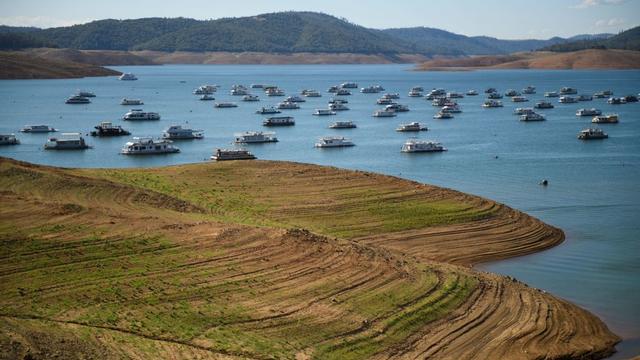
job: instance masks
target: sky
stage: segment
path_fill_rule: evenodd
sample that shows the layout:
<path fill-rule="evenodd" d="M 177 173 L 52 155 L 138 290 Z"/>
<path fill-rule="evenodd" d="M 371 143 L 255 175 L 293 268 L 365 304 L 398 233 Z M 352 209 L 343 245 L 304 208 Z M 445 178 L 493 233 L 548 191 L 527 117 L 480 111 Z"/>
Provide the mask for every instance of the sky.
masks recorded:
<path fill-rule="evenodd" d="M 287 11 L 317 11 L 344 18 L 354 23 L 372 28 L 383 28 L 424 26 L 442 29 L 469 36 L 484 35 L 506 39 L 547 38 L 558 36 L 567 37 L 579 34 L 614 33 L 640 25 L 640 0 L 458 0 L 454 1 L 432 0 L 329 0 L 314 1 L 292 0 L 242 0 L 238 1 L 196 0 L 163 1 L 159 0 L 99 0 L 0 0 L 0 25 L 51 27 L 73 25 L 106 18 L 125 19 L 148 17 L 186 17 L 200 19 L 249 16 L 270 12 Z"/>

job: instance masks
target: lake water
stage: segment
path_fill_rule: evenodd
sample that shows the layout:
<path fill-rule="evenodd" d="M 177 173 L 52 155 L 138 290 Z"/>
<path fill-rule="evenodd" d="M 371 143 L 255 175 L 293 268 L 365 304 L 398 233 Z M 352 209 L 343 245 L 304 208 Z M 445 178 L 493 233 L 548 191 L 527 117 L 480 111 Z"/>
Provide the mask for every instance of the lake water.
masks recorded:
<path fill-rule="evenodd" d="M 549 121 L 523 124 L 512 112 L 515 107 L 531 106 L 548 91 L 571 85 L 586 94 L 611 88 L 617 95 L 637 94 L 640 90 L 640 71 L 535 71 L 413 72 L 408 65 L 328 65 L 270 66 L 173 65 L 169 66 L 115 67 L 119 70 L 136 73 L 140 81 L 117 81 L 115 77 L 57 80 L 0 81 L 0 133 L 15 132 L 23 144 L 0 147 L 0 155 L 41 164 L 78 167 L 113 167 L 156 166 L 205 161 L 217 147 L 232 147 L 233 133 L 251 130 L 275 130 L 281 142 L 248 146 L 260 159 L 300 161 L 390 174 L 488 197 L 510 205 L 565 230 L 567 242 L 543 253 L 479 266 L 484 270 L 512 275 L 533 286 L 544 289 L 584 307 L 600 316 L 615 332 L 625 338 L 616 357 L 640 353 L 640 104 L 610 105 L 603 99 L 573 104 L 556 104 L 556 109 L 540 110 Z M 24 124 L 46 123 L 63 131 L 88 133 L 96 124 L 107 119 L 121 125 L 137 136 L 158 136 L 169 124 L 187 124 L 205 131 L 205 139 L 177 142 L 180 154 L 144 157 L 130 157 L 117 154 L 127 138 L 86 138 L 93 148 L 85 151 L 59 152 L 42 150 L 48 134 L 18 134 Z M 322 98 L 308 98 L 300 110 L 283 111 L 296 119 L 295 127 L 264 129 L 261 125 L 264 116 L 255 114 L 255 109 L 282 101 L 282 97 L 267 97 L 257 88 L 252 93 L 260 95 L 261 102 L 246 103 L 228 93 L 232 84 L 273 83 L 292 95 L 305 88 L 320 90 Z M 351 110 L 329 117 L 312 116 L 313 109 L 325 108 L 330 95 L 325 91 L 329 86 L 347 81 L 359 82 L 360 87 L 380 83 L 388 92 L 401 93 L 401 102 L 412 110 L 393 118 L 372 118 L 371 113 L 379 107 L 374 101 L 382 94 L 355 94 L 345 97 Z M 440 87 L 460 92 L 475 88 L 481 95 L 457 100 L 464 112 L 449 120 L 433 120 L 436 108 L 422 98 L 407 98 L 408 89 L 417 84 L 428 89 Z M 577 141 L 576 133 L 589 125 L 590 117 L 578 118 L 574 112 L 584 106 L 620 114 L 620 124 L 600 125 L 611 136 L 606 141 Z M 505 108 L 483 109 L 484 89 L 491 86 L 502 92 L 511 88 L 519 90 L 533 84 L 539 91 L 526 103 L 515 104 L 504 98 Z M 161 121 L 125 122 L 120 119 L 130 107 L 118 105 L 123 97 L 144 99 L 144 110 L 161 112 Z M 441 141 L 450 151 L 437 154 L 404 154 L 399 151 L 406 138 L 414 136 Z M 212 102 L 200 101 L 191 92 L 200 84 L 219 84 L 216 101 L 236 101 L 239 108 L 215 109 Z M 315 149 L 313 145 L 318 136 L 343 135 L 352 139 L 357 147 L 340 149 Z M 66 105 L 63 100 L 78 89 L 94 91 L 97 95 L 89 105 Z M 429 132 L 410 134 L 393 131 L 399 124 L 418 120 L 429 127 Z M 330 130 L 326 126 L 337 120 L 353 120 L 358 129 Z M 537 185 L 541 179 L 549 179 L 549 187 Z"/>

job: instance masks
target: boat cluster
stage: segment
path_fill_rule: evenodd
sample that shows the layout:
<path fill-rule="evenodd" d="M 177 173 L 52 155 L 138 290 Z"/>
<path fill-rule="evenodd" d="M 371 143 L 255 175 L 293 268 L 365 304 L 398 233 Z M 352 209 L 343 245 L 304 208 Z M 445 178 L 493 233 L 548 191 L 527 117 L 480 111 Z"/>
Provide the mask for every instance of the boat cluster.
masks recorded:
<path fill-rule="evenodd" d="M 286 97 L 275 106 L 261 107 L 255 112 L 260 115 L 272 115 L 262 121 L 264 127 L 295 126 L 295 117 L 281 115 L 282 111 L 298 110 L 307 98 L 323 97 L 316 89 L 303 89 L 299 95 L 287 96 L 285 91 L 274 85 L 254 84 L 247 86 L 238 84 L 231 86 L 229 93 L 233 96 L 241 96 L 244 102 L 260 102 L 259 96 L 251 93 L 253 89 L 258 89 L 268 97 Z M 120 153 L 128 155 L 135 155 L 177 153 L 181 150 L 173 144 L 173 140 L 203 139 L 203 130 L 193 129 L 186 125 L 173 124 L 166 128 L 159 138 L 145 137 L 134 137 L 122 147 Z M 476 96 L 480 93 L 473 89 L 462 93 L 435 88 L 427 92 L 420 86 L 413 86 L 408 93 L 409 98 L 423 98 L 439 109 L 432 118 L 439 119 L 451 119 L 462 110 L 457 101 L 467 96 Z M 380 85 L 372 85 L 360 88 L 356 82 L 346 82 L 326 89 L 332 96 L 327 103 L 327 108 L 317 108 L 312 114 L 316 116 L 331 116 L 349 109 L 347 97 L 356 89 L 363 94 L 379 94 L 386 90 Z M 561 104 L 607 99 L 608 104 L 623 104 L 639 101 L 637 96 L 613 97 L 613 92 L 608 90 L 598 92 L 592 95 L 584 94 L 578 95 L 577 88 L 564 87 L 557 91 L 544 92 L 544 98 L 557 98 Z M 535 86 L 528 86 L 519 91 L 510 89 L 502 93 L 492 87 L 484 91 L 487 97 L 481 106 L 485 108 L 499 108 L 504 106 L 501 99 L 508 96 L 514 104 L 528 102 L 526 95 L 536 94 Z M 399 103 L 400 93 L 383 93 L 374 103 L 383 107 L 373 111 L 372 116 L 377 118 L 396 117 L 398 113 L 409 112 L 409 106 Z M 43 147 L 49 150 L 86 149 L 90 147 L 79 132 L 50 137 Z M 520 121 L 529 122 L 545 121 L 546 117 L 537 111 L 555 108 L 549 100 L 537 101 L 533 107 L 519 107 L 514 110 Z M 233 142 L 237 144 L 271 143 L 279 142 L 275 132 L 249 131 L 235 134 Z M 121 126 L 106 120 L 95 126 L 89 135 L 97 137 L 128 136 L 132 134 Z M 577 110 L 576 117 L 591 117 L 592 124 L 609 124 L 618 122 L 618 114 L 604 114 L 598 108 L 583 108 Z M 401 152 L 420 152 L 447 151 L 439 142 L 410 139 L 401 148 Z M 350 147 L 355 145 L 351 140 L 342 136 L 324 136 L 314 144 L 318 148 Z M 251 153 L 243 149 L 217 149 L 211 158 L 217 160 L 255 158 Z M 157 121 L 162 117 L 156 112 L 147 112 L 135 107 L 122 116 L 123 121 Z M 201 85 L 191 92 L 203 101 L 214 100 L 220 85 Z M 66 100 L 66 104 L 89 104 L 96 95 L 88 91 L 79 91 Z M 601 139 L 609 136 L 599 128 L 587 128 L 579 132 L 578 139 Z M 395 130 L 399 132 L 415 132 L 428 131 L 427 127 L 418 122 L 402 123 Z M 58 130 L 47 125 L 26 125 L 21 131 L 25 133 L 40 133 L 57 132 Z M 353 121 L 336 121 L 329 125 L 329 129 L 353 129 L 358 127 Z M 0 145 L 16 144 L 20 143 L 14 134 L 0 134 Z M 143 100 L 123 98 L 120 104 L 132 106 L 143 105 Z M 215 102 L 215 108 L 231 108 L 239 106 L 234 102 Z M 123 74 L 119 80 L 137 80 L 134 74 Z"/>

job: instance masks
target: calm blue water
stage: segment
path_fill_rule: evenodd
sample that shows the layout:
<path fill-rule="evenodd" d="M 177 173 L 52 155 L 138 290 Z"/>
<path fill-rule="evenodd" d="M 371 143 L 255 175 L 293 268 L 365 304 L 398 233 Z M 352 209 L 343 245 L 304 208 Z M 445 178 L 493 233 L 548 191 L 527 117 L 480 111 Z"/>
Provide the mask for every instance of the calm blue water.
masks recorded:
<path fill-rule="evenodd" d="M 234 132 L 261 130 L 263 117 L 254 113 L 258 107 L 275 104 L 284 98 L 268 98 L 255 88 L 263 101 L 247 104 L 227 92 L 232 84 L 268 83 L 280 86 L 290 95 L 308 87 L 323 92 L 323 98 L 308 98 L 300 110 L 284 111 L 296 117 L 296 127 L 266 129 L 276 131 L 280 143 L 249 146 L 260 159 L 299 161 L 386 173 L 488 197 L 522 210 L 564 230 L 568 241 L 556 248 L 530 256 L 483 265 L 482 269 L 510 275 L 576 303 L 598 314 L 617 333 L 626 339 L 619 348 L 626 355 L 640 352 L 640 135 L 640 104 L 610 105 L 601 99 L 579 104 L 557 105 L 555 109 L 543 110 L 549 121 L 538 123 L 521 123 L 511 112 L 518 106 L 531 106 L 547 91 L 570 85 L 585 94 L 611 88 L 617 95 L 636 94 L 640 91 L 640 71 L 531 71 L 415 72 L 402 65 L 229 66 L 210 65 L 174 65 L 147 67 L 117 67 L 118 71 L 133 71 L 141 80 L 133 82 L 117 81 L 114 77 L 59 80 L 0 81 L 0 133 L 17 132 L 24 124 L 45 123 L 64 131 L 88 132 L 100 121 L 109 120 L 122 125 L 136 135 L 158 136 L 170 124 L 188 122 L 191 127 L 205 130 L 206 139 L 177 142 L 182 153 L 163 156 L 129 157 L 117 154 L 127 138 L 87 138 L 94 149 L 75 152 L 42 151 L 47 135 L 19 134 L 22 146 L 0 147 L 0 155 L 42 164 L 79 167 L 115 167 L 154 166 L 205 161 L 216 147 L 230 147 Z M 401 103 L 409 105 L 412 111 L 384 119 L 371 117 L 378 94 L 355 94 L 347 97 L 351 110 L 332 117 L 312 117 L 313 108 L 326 108 L 328 86 L 345 81 L 356 81 L 362 86 L 380 83 L 390 92 L 401 93 Z M 416 85 L 462 92 L 475 87 L 482 95 L 458 100 L 464 111 L 451 120 L 433 120 L 436 109 L 423 99 L 406 97 L 409 88 Z M 589 125 L 589 119 L 575 117 L 576 108 L 593 107 L 620 114 L 621 122 L 615 125 L 601 125 L 611 137 L 604 141 L 581 142 L 576 139 L 577 132 Z M 431 129 L 417 136 L 442 142 L 450 151 L 439 154 L 403 154 L 399 152 L 402 142 L 414 135 L 394 132 L 398 123 L 421 121 Z M 509 88 L 520 89 L 530 84 L 537 86 L 538 92 L 528 104 L 514 104 L 506 101 L 503 109 L 482 109 L 483 89 L 492 86 L 503 92 Z M 145 101 L 144 110 L 161 112 L 162 121 L 130 123 L 119 120 L 129 108 L 118 104 L 122 97 L 139 98 Z M 201 102 L 190 92 L 200 84 L 219 84 L 221 88 L 216 97 L 220 101 L 237 101 L 241 107 L 233 109 L 215 109 L 212 102 Z M 313 144 L 317 137 L 338 134 L 352 138 L 358 146 L 345 149 L 314 149 Z M 63 100 L 78 89 L 92 90 L 98 95 L 90 105 L 66 105 Z M 359 128 L 351 130 L 329 130 L 327 124 L 337 120 L 353 120 Z M 536 185 L 543 177 L 551 182 L 547 188 Z"/>

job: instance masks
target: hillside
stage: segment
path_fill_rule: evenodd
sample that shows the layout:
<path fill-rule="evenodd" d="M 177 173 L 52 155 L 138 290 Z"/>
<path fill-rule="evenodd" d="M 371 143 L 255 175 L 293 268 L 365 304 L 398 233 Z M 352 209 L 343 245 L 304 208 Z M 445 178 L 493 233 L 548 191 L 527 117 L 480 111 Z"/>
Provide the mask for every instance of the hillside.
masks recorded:
<path fill-rule="evenodd" d="M 524 254 L 553 246 L 563 240 L 562 232 L 520 212 L 488 200 L 388 176 L 303 164 L 261 161 L 198 164 L 148 169 L 59 169 L 0 159 L 0 259 L 0 352 L 11 358 L 170 358 L 174 359 L 283 358 L 359 359 L 364 358 L 524 358 L 597 359 L 609 354 L 618 340 L 599 319 L 574 305 L 512 279 L 475 271 L 467 266 L 478 262 Z"/>
<path fill-rule="evenodd" d="M 0 79 L 44 79 L 73 78 L 99 76 L 112 76 L 119 75 L 120 72 L 99 66 L 65 60 L 54 60 L 45 58 L 25 52 L 0 52 Z"/>
<path fill-rule="evenodd" d="M 470 37 L 441 30 L 423 27 L 379 30 L 366 28 L 336 17 L 320 13 L 294 11 L 264 14 L 247 17 L 200 20 L 181 18 L 149 18 L 126 20 L 100 20 L 74 26 L 44 29 L 0 27 L 0 33 L 9 33 L 13 36 L 28 36 L 35 42 L 47 43 L 54 47 L 87 50 L 145 50 L 171 52 L 210 52 L 319 53 L 382 54 L 386 56 L 390 54 L 449 55 L 505 54 L 520 51 L 528 51 L 572 40 L 555 37 L 547 40 L 503 40 L 484 36 Z M 581 37 L 607 37 L 607 34 L 578 36 Z M 4 46 L 0 37 L 0 47 Z M 21 48 L 31 47 L 26 44 Z"/>
<path fill-rule="evenodd" d="M 567 52 L 588 49 L 615 49 L 640 51 L 640 26 L 622 32 L 606 39 L 599 39 L 595 40 L 591 39 L 582 40 L 545 47 L 546 48 L 540 49 L 544 51 Z"/>
<path fill-rule="evenodd" d="M 554 69 L 558 70 L 573 69 L 640 69 L 640 52 L 624 50 L 607 50 L 591 49 L 572 52 L 561 53 L 545 52 L 537 52 L 519 53 L 508 55 L 482 56 L 459 58 L 440 58 L 427 61 L 417 66 L 417 70 L 466 70 L 489 69 Z"/>

